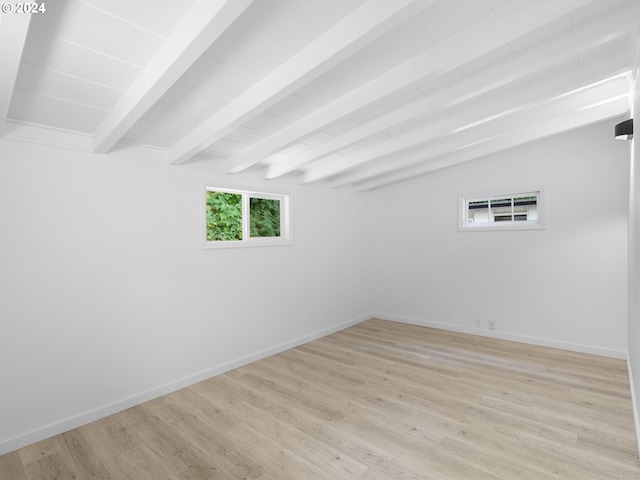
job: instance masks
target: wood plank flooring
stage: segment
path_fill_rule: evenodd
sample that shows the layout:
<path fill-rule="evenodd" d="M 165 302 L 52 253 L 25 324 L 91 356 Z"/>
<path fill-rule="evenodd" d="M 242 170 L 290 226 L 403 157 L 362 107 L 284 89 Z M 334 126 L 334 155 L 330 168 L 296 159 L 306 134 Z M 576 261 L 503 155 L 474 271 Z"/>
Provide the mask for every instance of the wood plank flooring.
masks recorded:
<path fill-rule="evenodd" d="M 131 480 L 251 480 L 360 479 L 365 480 L 414 479 L 455 480 L 640 479 L 627 369 L 624 361 L 371 319 L 356 326 L 195 385 L 96 422 L 0 457 L 0 480 L 126 479 Z"/>

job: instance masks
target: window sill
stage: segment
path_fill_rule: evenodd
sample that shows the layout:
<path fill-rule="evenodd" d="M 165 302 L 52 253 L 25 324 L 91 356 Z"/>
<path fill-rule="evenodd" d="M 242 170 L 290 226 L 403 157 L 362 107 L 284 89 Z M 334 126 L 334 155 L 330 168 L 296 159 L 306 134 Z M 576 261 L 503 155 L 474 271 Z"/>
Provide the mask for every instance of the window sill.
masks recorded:
<path fill-rule="evenodd" d="M 281 240 L 279 239 L 271 241 L 267 240 L 241 241 L 227 241 L 209 242 L 205 242 L 202 247 L 203 250 L 210 250 L 234 248 L 268 247 L 283 246 L 290 246 L 294 245 L 294 242 L 290 240 Z"/>
<path fill-rule="evenodd" d="M 519 224 L 502 225 L 484 226 L 459 226 L 458 231 L 463 232 L 477 232 L 500 231 L 515 231 L 538 230 L 545 230 L 546 228 L 543 224 L 534 224 L 525 225 Z"/>

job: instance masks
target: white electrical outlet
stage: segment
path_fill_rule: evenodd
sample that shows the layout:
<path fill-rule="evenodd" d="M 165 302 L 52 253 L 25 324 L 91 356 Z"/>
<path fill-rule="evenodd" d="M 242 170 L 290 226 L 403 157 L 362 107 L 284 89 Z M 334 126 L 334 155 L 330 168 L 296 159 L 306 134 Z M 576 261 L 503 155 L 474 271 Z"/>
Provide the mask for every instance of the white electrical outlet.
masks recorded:
<path fill-rule="evenodd" d="M 476 319 L 475 322 L 475 327 L 477 328 L 481 328 L 481 321 L 480 319 Z"/>
<path fill-rule="evenodd" d="M 496 330 L 496 324 L 495 320 L 489 320 L 489 329 L 492 330 Z"/>

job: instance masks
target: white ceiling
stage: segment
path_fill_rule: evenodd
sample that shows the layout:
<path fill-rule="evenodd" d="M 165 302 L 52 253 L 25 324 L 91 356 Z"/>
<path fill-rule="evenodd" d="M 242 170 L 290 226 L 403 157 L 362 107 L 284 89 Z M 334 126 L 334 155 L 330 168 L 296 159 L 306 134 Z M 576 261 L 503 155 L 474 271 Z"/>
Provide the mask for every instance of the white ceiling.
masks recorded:
<path fill-rule="evenodd" d="M 0 132 L 5 138 L 49 144 L 105 154 L 240 175 L 305 183 L 328 182 L 330 186 L 368 190 L 471 160 L 547 136 L 626 114 L 629 109 L 629 90 L 640 25 L 640 0 L 135 0 L 59 0 L 44 3 L 46 12 L 30 14 L 0 13 L 0 57 L 4 71 L 0 79 Z"/>

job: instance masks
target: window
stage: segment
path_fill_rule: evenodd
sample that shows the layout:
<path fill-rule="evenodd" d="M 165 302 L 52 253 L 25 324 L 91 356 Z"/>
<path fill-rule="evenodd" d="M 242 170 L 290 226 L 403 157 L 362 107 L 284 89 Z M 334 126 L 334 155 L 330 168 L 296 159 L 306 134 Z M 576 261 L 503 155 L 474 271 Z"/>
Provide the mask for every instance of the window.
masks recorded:
<path fill-rule="evenodd" d="M 210 188 L 206 187 L 206 211 L 205 242 L 207 247 L 225 247 L 271 245 L 280 245 L 292 243 L 290 220 L 290 195 L 286 195 Z"/>
<path fill-rule="evenodd" d="M 542 223 L 541 190 L 525 192 L 505 194 L 478 196 L 460 196 L 460 230 L 474 230 L 537 229 L 544 228 Z"/>

